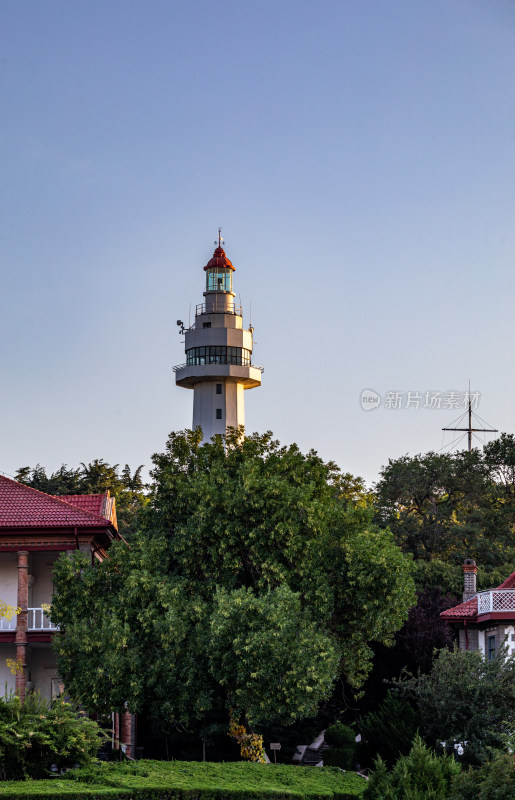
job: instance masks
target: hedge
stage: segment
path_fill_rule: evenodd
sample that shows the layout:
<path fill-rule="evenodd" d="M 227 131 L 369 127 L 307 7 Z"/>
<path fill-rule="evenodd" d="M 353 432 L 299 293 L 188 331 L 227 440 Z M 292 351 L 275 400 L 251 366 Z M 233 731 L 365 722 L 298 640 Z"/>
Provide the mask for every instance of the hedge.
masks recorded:
<path fill-rule="evenodd" d="M 139 761 L 132 763 L 101 763 L 69 772 L 62 776 L 42 780 L 8 781 L 0 783 L 0 800 L 23 800 L 47 798 L 54 800 L 108 800 L 218 800 L 333 800 L 355 800 L 361 797 L 366 785 L 365 780 L 354 773 L 343 773 L 336 768 L 303 767 L 284 765 L 266 765 L 246 763 L 172 762 Z"/>

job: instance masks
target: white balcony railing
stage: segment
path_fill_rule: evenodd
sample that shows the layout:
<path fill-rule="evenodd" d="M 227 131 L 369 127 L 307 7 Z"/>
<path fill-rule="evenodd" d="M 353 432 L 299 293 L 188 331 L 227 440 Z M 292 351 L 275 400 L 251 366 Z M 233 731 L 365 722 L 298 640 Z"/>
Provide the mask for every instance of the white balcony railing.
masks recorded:
<path fill-rule="evenodd" d="M 515 590 L 507 589 L 498 589 L 484 592 L 478 593 L 478 615 L 495 612 L 511 612 L 515 613 Z"/>
<path fill-rule="evenodd" d="M 58 626 L 51 622 L 43 608 L 27 608 L 27 627 L 28 631 L 54 631 L 58 630 Z M 17 616 L 13 615 L 11 619 L 4 617 L 0 617 L 0 631 L 15 631 L 17 624 Z"/>

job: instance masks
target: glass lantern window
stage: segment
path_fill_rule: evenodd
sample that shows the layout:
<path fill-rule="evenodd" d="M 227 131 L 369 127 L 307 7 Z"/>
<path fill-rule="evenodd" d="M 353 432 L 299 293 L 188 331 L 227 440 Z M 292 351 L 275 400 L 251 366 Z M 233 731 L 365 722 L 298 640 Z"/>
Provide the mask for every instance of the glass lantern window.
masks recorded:
<path fill-rule="evenodd" d="M 231 270 L 224 270 L 209 270 L 206 274 L 206 291 L 232 291 L 232 277 Z"/>

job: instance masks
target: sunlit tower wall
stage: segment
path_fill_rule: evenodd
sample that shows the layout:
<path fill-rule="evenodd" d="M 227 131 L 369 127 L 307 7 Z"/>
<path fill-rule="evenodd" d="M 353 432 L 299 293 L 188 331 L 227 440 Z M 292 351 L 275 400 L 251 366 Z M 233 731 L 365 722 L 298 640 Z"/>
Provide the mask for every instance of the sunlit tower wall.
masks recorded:
<path fill-rule="evenodd" d="M 182 321 L 177 321 L 185 335 L 186 363 L 174 368 L 176 385 L 193 390 L 193 428 L 198 426 L 202 428 L 204 440 L 208 441 L 216 434 L 225 434 L 228 427 L 236 427 L 245 425 L 244 402 L 244 390 L 260 386 L 263 369 L 252 364 L 253 339 L 253 328 L 243 329 L 242 308 L 234 303 L 233 276 L 235 268 L 226 255 L 219 234 L 218 244 L 212 257 L 204 268 L 206 279 L 203 303 L 196 306 L 195 321 L 191 328 L 185 329 Z"/>

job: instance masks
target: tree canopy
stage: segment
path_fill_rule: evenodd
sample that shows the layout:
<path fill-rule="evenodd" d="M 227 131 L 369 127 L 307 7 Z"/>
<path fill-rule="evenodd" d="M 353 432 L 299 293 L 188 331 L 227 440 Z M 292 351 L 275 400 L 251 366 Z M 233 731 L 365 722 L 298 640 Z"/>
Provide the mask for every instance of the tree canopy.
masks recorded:
<path fill-rule="evenodd" d="M 390 461 L 382 471 L 376 489 L 376 522 L 390 528 L 401 547 L 420 561 L 438 560 L 449 565 L 460 565 L 465 557 L 472 557 L 484 568 L 492 569 L 515 563 L 515 436 L 503 433 L 499 438 L 486 445 L 482 452 L 478 450 L 448 454 L 429 453 L 412 457 L 406 456 Z"/>
<path fill-rule="evenodd" d="M 505 749 L 506 742 L 513 733 L 515 721 L 515 656 L 508 656 L 502 649 L 492 661 L 486 660 L 481 652 L 441 649 L 435 659 L 430 673 L 413 677 L 407 676 L 402 680 L 394 682 L 394 686 L 402 695 L 415 703 L 419 712 L 420 732 L 431 746 L 438 747 L 440 742 L 468 741 L 462 760 L 475 764 L 485 762 L 494 749 Z"/>
<path fill-rule="evenodd" d="M 270 433 L 239 439 L 237 432 L 204 445 L 199 430 L 171 434 L 165 452 L 155 455 L 148 506 L 140 518 L 141 528 L 128 549 L 115 543 L 107 560 L 92 566 L 79 556 L 60 559 L 55 570 L 56 595 L 51 616 L 66 632 L 56 640 L 60 671 L 72 696 L 94 711 L 127 707 L 132 711 L 148 710 L 169 720 L 187 721 L 218 705 L 232 707 L 255 725 L 273 719 L 289 722 L 314 713 L 340 674 L 358 688 L 370 669 L 373 641 L 388 644 L 405 619 L 414 598 L 410 561 L 394 543 L 392 535 L 372 524 L 372 510 L 363 487 L 312 451 L 303 455 L 296 445 L 280 446 Z"/>

